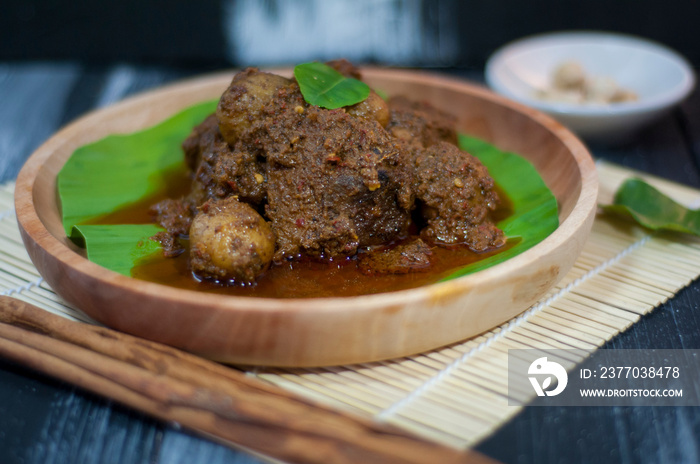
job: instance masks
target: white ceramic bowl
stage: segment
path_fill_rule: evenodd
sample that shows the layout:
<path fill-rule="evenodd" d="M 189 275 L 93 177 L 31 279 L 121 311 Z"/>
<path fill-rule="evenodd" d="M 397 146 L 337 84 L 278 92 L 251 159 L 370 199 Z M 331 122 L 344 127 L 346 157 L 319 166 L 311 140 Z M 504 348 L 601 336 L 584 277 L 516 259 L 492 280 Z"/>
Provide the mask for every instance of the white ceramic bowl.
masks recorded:
<path fill-rule="evenodd" d="M 693 89 L 695 82 L 693 70 L 683 57 L 666 47 L 648 40 L 622 34 L 583 31 L 552 33 L 525 38 L 509 44 L 496 51 L 488 61 L 486 67 L 486 80 L 489 86 L 498 93 L 549 114 L 588 141 L 614 142 L 624 140 L 665 113 L 685 98 Z M 575 61 L 581 64 L 587 75 L 611 77 L 620 87 L 634 91 L 638 96 L 637 101 L 609 104 L 572 103 L 545 101 L 537 97 L 537 91 L 551 86 L 552 73 L 557 66 L 566 61 Z"/>

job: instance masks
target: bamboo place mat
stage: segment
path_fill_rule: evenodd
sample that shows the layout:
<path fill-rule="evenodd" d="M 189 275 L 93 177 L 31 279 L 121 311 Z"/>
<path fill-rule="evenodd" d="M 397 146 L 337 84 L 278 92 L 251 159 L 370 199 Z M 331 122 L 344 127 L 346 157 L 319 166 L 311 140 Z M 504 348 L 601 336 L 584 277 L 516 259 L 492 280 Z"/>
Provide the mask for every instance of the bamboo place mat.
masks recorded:
<path fill-rule="evenodd" d="M 521 409 L 508 404 L 508 374 L 507 351 L 514 348 L 561 349 L 577 348 L 585 357 L 700 276 L 700 239 L 691 236 L 658 234 L 599 215 L 595 221 L 591 235 L 575 265 L 562 281 L 538 303 L 516 318 L 476 338 L 420 355 L 390 361 L 339 367 L 307 369 L 248 369 L 250 375 L 313 400 L 396 425 L 429 439 L 458 448 L 469 448 L 490 434 Z M 88 318 L 62 301 L 41 278 L 29 259 L 20 238 L 13 208 L 13 183 L 0 185 L 0 294 L 13 296 L 65 317 L 90 322 Z M 609 203 L 615 190 L 625 178 L 637 173 L 603 162 L 597 162 L 600 184 L 599 203 Z M 642 176 L 679 202 L 691 207 L 700 207 L 700 191 L 648 176 Z M 522 403 L 534 398 L 534 391 L 512 392 Z M 570 370 L 582 359 L 570 359 Z"/>

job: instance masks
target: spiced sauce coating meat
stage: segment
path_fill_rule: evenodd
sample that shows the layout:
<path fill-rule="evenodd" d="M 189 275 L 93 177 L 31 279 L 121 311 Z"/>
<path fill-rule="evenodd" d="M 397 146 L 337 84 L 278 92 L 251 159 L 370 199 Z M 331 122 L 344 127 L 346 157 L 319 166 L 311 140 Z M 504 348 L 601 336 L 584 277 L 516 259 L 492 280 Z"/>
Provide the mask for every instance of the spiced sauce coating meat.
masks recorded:
<path fill-rule="evenodd" d="M 382 250 L 375 250 L 363 253 L 358 258 L 358 267 L 361 272 L 366 275 L 389 274 L 404 274 L 414 272 L 424 272 L 430 269 L 432 252 L 429 246 L 419 238 Z"/>
<path fill-rule="evenodd" d="M 172 254 L 179 249 L 175 237 L 188 234 L 192 219 L 196 213 L 197 207 L 210 197 L 217 196 L 213 193 L 216 188 L 211 175 L 211 166 L 209 162 L 214 155 L 211 148 L 218 133 L 218 121 L 215 115 L 211 115 L 200 124 L 194 127 L 190 134 L 182 144 L 186 164 L 192 173 L 192 182 L 189 193 L 185 198 L 164 200 L 152 206 L 150 212 L 156 222 L 163 226 L 172 237 L 166 238 L 164 234 L 159 234 L 159 240 L 166 250 L 166 254 Z M 221 192 L 219 196 L 224 196 L 230 192 Z"/>
<path fill-rule="evenodd" d="M 457 135 L 455 129 L 455 118 L 451 115 L 435 108 L 431 105 L 423 102 L 416 102 L 400 96 L 389 99 L 390 119 L 386 129 L 401 147 L 400 169 L 403 173 L 403 178 L 398 195 L 400 203 L 407 209 L 413 209 L 415 205 L 416 183 L 415 160 L 421 151 L 441 141 L 457 144 Z"/>
<path fill-rule="evenodd" d="M 386 102 L 376 93 L 371 89 L 369 96 L 361 102 L 346 108 L 346 112 L 352 116 L 362 118 L 376 120 L 382 127 L 386 127 L 390 121 L 390 111 Z"/>
<path fill-rule="evenodd" d="M 249 282 L 263 272 L 270 263 L 303 257 L 327 259 L 357 255 L 361 271 L 367 273 L 401 273 L 427 269 L 430 264 L 430 246 L 464 245 L 477 252 L 503 245 L 506 238 L 488 217 L 499 201 L 486 168 L 479 161 L 456 147 L 455 118 L 428 105 L 394 97 L 387 103 L 374 92 L 362 103 L 332 111 L 307 104 L 294 81 L 250 68 L 236 75 L 220 100 L 216 113 L 197 126 L 183 144 L 186 163 L 192 173 L 191 192 L 180 200 L 167 200 L 151 207 L 157 221 L 168 230 L 160 238 L 173 255 L 180 251 L 178 237 L 190 235 L 192 271 L 206 278 Z M 331 64 L 343 73 L 358 78 L 360 73 L 349 63 L 341 61 Z M 421 239 L 402 241 L 418 226 Z M 235 244 L 236 252 L 227 251 Z"/>
<path fill-rule="evenodd" d="M 465 245 L 475 251 L 482 251 L 505 244 L 505 235 L 488 218 L 489 213 L 497 209 L 498 197 L 494 189 L 494 183 L 487 170 L 478 159 L 460 150 L 454 145 L 445 142 L 441 142 L 421 151 L 415 160 L 416 196 L 422 203 L 422 211 L 428 225 L 421 232 L 421 236 L 429 242 L 441 245 Z"/>
<path fill-rule="evenodd" d="M 263 112 L 263 117 L 238 142 L 259 148 L 266 153 L 267 206 L 265 211 L 277 236 L 276 262 L 301 255 L 330 258 L 354 255 L 359 248 L 387 242 L 405 235 L 410 215 L 397 201 L 398 179 L 399 173 L 396 168 L 399 148 L 376 120 L 350 116 L 344 109 L 328 110 L 306 104 L 296 84 L 281 90 Z"/>
<path fill-rule="evenodd" d="M 237 141 L 238 137 L 248 129 L 258 118 L 261 110 L 270 100 L 278 89 L 290 83 L 289 79 L 273 74 L 260 71 L 256 68 L 249 68 L 236 74 L 228 88 L 222 96 L 217 107 L 216 114 L 219 121 L 220 132 L 225 140 L 232 145 Z"/>
<path fill-rule="evenodd" d="M 334 60 L 329 60 L 326 64 L 340 73 L 345 76 L 361 80 L 362 78 L 360 70 L 353 63 L 346 59 L 338 59 Z"/>
<path fill-rule="evenodd" d="M 457 135 L 455 129 L 455 118 L 451 115 L 435 108 L 431 105 L 424 102 L 410 100 L 404 97 L 394 97 L 389 100 L 390 118 L 387 129 L 391 134 L 407 147 L 416 148 L 427 148 L 442 140 L 457 145 Z"/>

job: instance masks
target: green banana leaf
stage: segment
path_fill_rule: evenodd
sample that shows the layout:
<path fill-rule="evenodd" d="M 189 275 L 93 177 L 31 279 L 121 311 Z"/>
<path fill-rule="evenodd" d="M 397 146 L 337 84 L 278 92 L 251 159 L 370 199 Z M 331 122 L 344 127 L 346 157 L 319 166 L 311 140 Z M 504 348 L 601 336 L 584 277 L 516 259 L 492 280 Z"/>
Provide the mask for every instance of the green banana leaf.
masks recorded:
<path fill-rule="evenodd" d="M 503 151 L 479 138 L 459 134 L 459 147 L 477 157 L 488 169 L 495 182 L 502 190 L 511 202 L 512 214 L 497 224 L 509 239 L 515 241 L 515 245 L 487 258 L 465 267 L 447 276 L 444 280 L 449 280 L 485 269 L 507 260 L 525 251 L 540 242 L 554 231 L 559 226 L 557 201 L 532 164 L 525 159 L 513 153 Z"/>
<path fill-rule="evenodd" d="M 73 227 L 74 240 L 86 244 L 87 257 L 90 261 L 127 276 L 131 276 L 131 269 L 142 260 L 146 260 L 157 253 L 162 253 L 162 248 L 160 243 L 150 238 L 164 229 L 154 224 L 129 224 L 127 225 L 78 225 Z"/>
<path fill-rule="evenodd" d="M 149 238 L 164 229 L 152 224 L 126 225 L 90 225 L 84 224 L 110 214 L 163 190 L 171 172 L 175 171 L 183 165 L 182 142 L 196 125 L 215 110 L 217 101 L 209 101 L 195 105 L 155 126 L 135 133 L 112 135 L 77 149 L 62 168 L 58 176 L 58 190 L 61 206 L 64 231 L 73 241 L 86 248 L 88 259 L 104 267 L 128 276 L 136 263 L 161 249 L 160 243 Z"/>
<path fill-rule="evenodd" d="M 604 211 L 631 217 L 640 224 L 652 230 L 667 230 L 692 234 L 700 236 L 700 210 L 694 210 L 684 207 L 639 178 L 632 178 L 625 181 L 616 191 L 613 204 L 603 206 Z"/>
<path fill-rule="evenodd" d="M 215 110 L 217 101 L 209 101 L 194 106 L 148 129 L 129 134 L 110 135 L 98 141 L 78 148 L 64 165 L 58 176 L 58 191 L 61 202 L 64 228 L 67 235 L 72 236 L 72 226 L 116 211 L 164 189 L 168 178 L 167 174 L 183 164 L 181 144 L 194 127 Z"/>
<path fill-rule="evenodd" d="M 145 198 L 162 188 L 167 176 L 162 173 L 184 163 L 180 145 L 191 129 L 215 109 L 216 102 L 207 102 L 189 108 L 156 126 L 133 134 L 111 136 L 77 149 L 59 174 L 59 192 L 63 213 L 63 221 L 66 232 L 77 243 L 84 244 L 89 259 L 105 267 L 128 276 L 137 263 L 158 250 L 161 245 L 149 238 L 161 230 L 155 225 L 85 225 Z M 532 165 L 516 154 L 504 152 L 485 142 L 465 135 L 460 135 L 460 147 L 480 158 L 489 169 L 494 179 L 510 200 L 514 214 L 498 224 L 515 244 L 492 256 L 461 269 L 445 279 L 450 279 L 474 272 L 504 261 L 532 247 L 558 227 L 558 214 L 556 200 Z"/>

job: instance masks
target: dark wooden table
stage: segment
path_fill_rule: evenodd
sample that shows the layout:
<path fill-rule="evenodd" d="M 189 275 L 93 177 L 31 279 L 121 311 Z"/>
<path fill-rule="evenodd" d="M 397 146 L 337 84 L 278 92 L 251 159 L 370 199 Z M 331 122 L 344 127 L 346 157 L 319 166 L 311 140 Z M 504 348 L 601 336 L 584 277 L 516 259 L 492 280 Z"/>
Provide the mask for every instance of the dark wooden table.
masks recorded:
<path fill-rule="evenodd" d="M 201 438 L 170 424 L 160 422 L 106 400 L 0 359 L 0 464 L 115 463 L 169 463 L 206 464 L 259 462 L 256 458 Z M 641 463 L 683 463 L 700 462 L 700 409 L 696 407 L 526 407 L 521 413 L 478 446 L 479 450 L 501 461 L 511 463 L 579 463 L 604 462 Z M 76 63 L 18 63 L 0 63 L 0 182 L 12 180 L 33 150 L 59 128 L 87 111 L 107 105 L 128 95 L 208 70 L 119 65 L 109 66 L 86 66 Z M 696 91 L 683 105 L 639 135 L 633 142 L 620 147 L 589 146 L 594 156 L 700 188 L 700 92 Z M 700 282 L 696 281 L 605 347 L 622 349 L 659 348 L 700 349 Z M 474 80 L 481 79 L 480 71 L 444 70 Z"/>

